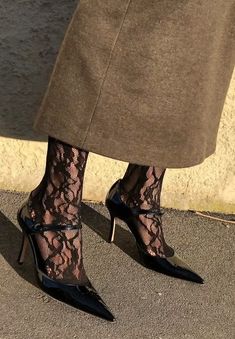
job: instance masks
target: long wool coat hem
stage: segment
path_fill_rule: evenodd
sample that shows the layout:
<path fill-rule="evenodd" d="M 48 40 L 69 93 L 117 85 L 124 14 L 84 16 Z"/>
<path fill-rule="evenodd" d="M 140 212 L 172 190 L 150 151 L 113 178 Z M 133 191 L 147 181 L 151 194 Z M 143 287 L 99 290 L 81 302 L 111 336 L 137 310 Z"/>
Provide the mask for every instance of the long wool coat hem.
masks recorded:
<path fill-rule="evenodd" d="M 218 130 L 221 114 L 235 63 L 235 0 L 181 0 L 177 1 L 129 0 L 81 0 L 73 16 L 64 39 L 45 95 L 35 123 L 35 129 L 79 148 L 112 158 L 142 165 L 152 165 L 169 168 L 189 167 L 200 163 L 215 151 Z"/>
<path fill-rule="evenodd" d="M 190 158 L 192 162 L 189 162 L 189 156 L 185 161 L 184 158 L 176 155 L 169 158 L 167 153 L 163 149 L 163 153 L 159 152 L 157 148 L 153 148 L 148 145 L 140 145 L 143 152 L 142 158 L 137 144 L 127 143 L 125 147 L 122 142 L 121 147 L 117 142 L 113 143 L 113 141 L 105 138 L 101 135 L 97 136 L 98 143 L 88 143 L 78 142 L 78 134 L 71 135 L 71 131 L 68 135 L 65 126 L 64 133 L 58 132 L 58 133 L 54 130 L 52 132 L 44 126 L 43 128 L 38 127 L 38 125 L 34 125 L 36 130 L 70 145 L 81 149 L 90 152 L 116 160 L 146 166 L 156 166 L 162 168 L 183 168 L 195 166 L 200 164 L 208 157 L 215 153 L 216 149 L 216 144 L 212 145 L 211 148 L 200 154 L 195 150 L 196 156 Z M 148 159 L 146 159 L 146 154 L 150 155 Z M 191 147 L 188 152 L 192 151 Z"/>

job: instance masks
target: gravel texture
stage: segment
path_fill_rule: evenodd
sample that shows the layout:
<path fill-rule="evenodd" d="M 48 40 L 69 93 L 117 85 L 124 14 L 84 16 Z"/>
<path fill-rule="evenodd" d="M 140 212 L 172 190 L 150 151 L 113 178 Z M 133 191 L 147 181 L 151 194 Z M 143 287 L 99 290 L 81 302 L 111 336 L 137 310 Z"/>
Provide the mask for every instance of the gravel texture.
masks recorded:
<path fill-rule="evenodd" d="M 166 210 L 164 217 L 165 231 L 167 240 L 187 262 L 196 271 L 205 278 L 205 285 L 199 285 L 168 277 L 149 270 L 140 265 L 133 238 L 123 223 L 119 222 L 117 227 L 115 243 L 111 245 L 106 242 L 109 229 L 109 217 L 106 209 L 103 205 L 86 203 L 82 206 L 85 267 L 92 282 L 118 319 L 114 323 L 110 323 L 68 306 L 49 297 L 38 288 L 34 275 L 32 256 L 30 255 L 26 264 L 20 267 L 15 263 L 20 244 L 20 235 L 15 216 L 18 207 L 26 195 L 15 193 L 1 192 L 0 199 L 1 212 L 0 217 L 0 247 L 1 251 L 0 264 L 1 269 L 0 282 L 0 339 L 55 338 L 104 339 L 139 338 L 170 339 L 193 338 L 204 339 L 234 338 L 234 253 L 235 233 L 233 225 L 228 226 L 224 223 L 203 218 L 189 212 L 182 212 L 174 210 Z"/>

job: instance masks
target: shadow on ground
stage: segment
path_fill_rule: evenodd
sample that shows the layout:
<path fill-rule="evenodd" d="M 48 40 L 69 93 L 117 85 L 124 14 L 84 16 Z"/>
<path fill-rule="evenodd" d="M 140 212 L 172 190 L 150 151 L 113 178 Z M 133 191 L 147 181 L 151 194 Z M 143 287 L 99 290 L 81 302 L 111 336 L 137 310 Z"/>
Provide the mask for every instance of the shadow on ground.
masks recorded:
<path fill-rule="evenodd" d="M 45 140 L 45 137 L 33 132 L 32 128 L 34 119 L 47 86 L 50 74 L 52 70 L 62 39 L 78 0 L 60 1 L 36 0 L 34 1 L 2 1 L 0 5 L 0 45 L 1 49 L 0 62 L 0 136 L 29 140 Z"/>

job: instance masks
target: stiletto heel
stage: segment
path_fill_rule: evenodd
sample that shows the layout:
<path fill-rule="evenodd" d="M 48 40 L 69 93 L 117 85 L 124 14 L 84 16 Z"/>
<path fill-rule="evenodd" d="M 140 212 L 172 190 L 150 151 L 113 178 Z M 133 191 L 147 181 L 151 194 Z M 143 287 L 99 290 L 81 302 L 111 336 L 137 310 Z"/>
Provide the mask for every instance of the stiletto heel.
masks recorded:
<path fill-rule="evenodd" d="M 29 243 L 27 236 L 24 232 L 23 232 L 21 248 L 19 254 L 17 261 L 19 265 L 22 265 L 24 263 L 25 255 L 27 251 Z"/>
<path fill-rule="evenodd" d="M 19 264 L 23 264 L 25 253 L 29 243 L 33 253 L 35 266 L 39 283 L 42 289 L 47 293 L 51 295 L 55 298 L 64 302 L 76 308 L 110 321 L 114 321 L 114 317 L 106 305 L 88 279 L 86 283 L 79 285 L 81 284 L 64 283 L 49 277 L 47 272 L 45 260 L 42 257 L 35 236 L 37 233 L 42 234 L 47 231 L 58 232 L 69 230 L 80 230 L 82 225 L 42 225 L 31 220 L 31 217 L 28 211 L 27 204 L 26 202 L 18 212 L 17 217 L 18 221 L 23 233 L 23 236 L 21 248 L 18 259 Z"/>
<path fill-rule="evenodd" d="M 115 227 L 115 223 L 114 216 L 125 222 L 134 236 L 136 240 L 137 248 L 142 264 L 146 267 L 158 272 L 171 276 L 186 280 L 191 281 L 202 284 L 204 283 L 204 280 L 196 273 L 185 263 L 178 257 L 172 248 L 168 246 L 170 252 L 169 256 L 164 257 L 156 256 L 151 255 L 146 249 L 146 247 L 138 232 L 138 220 L 137 216 L 141 214 L 146 214 L 153 213 L 160 216 L 162 215 L 162 212 L 158 210 L 147 210 L 141 209 L 137 207 L 131 208 L 129 207 L 122 201 L 120 193 L 120 179 L 112 185 L 106 197 L 105 204 L 109 211 L 111 217 L 111 221 L 110 242 L 112 242 L 114 237 Z"/>
<path fill-rule="evenodd" d="M 116 225 L 115 218 L 110 211 L 111 226 L 109 238 L 109 241 L 111 244 L 114 240 Z"/>

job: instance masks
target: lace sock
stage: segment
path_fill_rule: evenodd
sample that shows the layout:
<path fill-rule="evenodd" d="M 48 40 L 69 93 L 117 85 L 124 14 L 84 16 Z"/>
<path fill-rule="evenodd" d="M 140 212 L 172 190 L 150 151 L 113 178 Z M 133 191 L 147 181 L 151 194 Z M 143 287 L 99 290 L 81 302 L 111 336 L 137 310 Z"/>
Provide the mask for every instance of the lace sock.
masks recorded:
<path fill-rule="evenodd" d="M 122 200 L 130 207 L 137 207 L 148 210 L 153 209 L 160 212 L 160 200 L 163 178 L 165 173 L 165 169 L 154 167 L 142 166 L 133 164 L 129 164 L 125 174 L 120 184 L 121 196 Z M 154 256 L 159 256 L 164 257 L 173 255 L 173 250 L 166 244 L 162 228 L 162 217 L 157 213 L 147 213 L 137 216 L 139 222 L 138 231 L 141 238 L 146 247 L 147 252 Z"/>
<path fill-rule="evenodd" d="M 42 224 L 71 225 L 81 225 L 81 217 L 80 213 L 84 173 L 88 154 L 88 152 L 71 146 L 53 138 L 49 137 L 46 167 L 45 174 L 41 182 L 37 188 L 31 192 L 28 203 L 30 214 L 33 220 Z M 77 283 L 82 284 L 88 282 L 83 265 L 82 250 L 82 236 L 81 229 L 56 232 L 49 231 L 35 235 L 39 249 L 44 260 L 48 276 L 64 283 Z"/>

